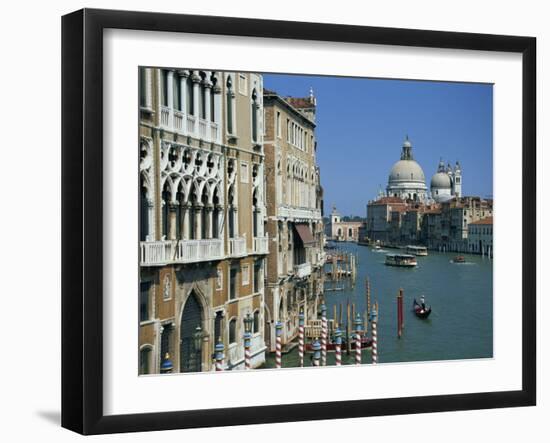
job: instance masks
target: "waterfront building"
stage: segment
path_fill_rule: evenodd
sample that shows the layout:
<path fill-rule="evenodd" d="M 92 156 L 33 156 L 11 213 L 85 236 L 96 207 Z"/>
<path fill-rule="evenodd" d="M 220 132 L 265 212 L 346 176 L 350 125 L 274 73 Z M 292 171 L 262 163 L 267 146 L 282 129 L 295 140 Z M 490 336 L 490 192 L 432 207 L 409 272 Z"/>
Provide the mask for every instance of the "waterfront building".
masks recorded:
<path fill-rule="evenodd" d="M 264 190 L 263 113 L 263 81 L 260 75 L 252 73 L 202 71 L 187 69 L 141 68 L 140 73 L 140 246 L 140 311 L 139 344 L 140 374 L 160 373 L 162 368 L 171 367 L 172 372 L 208 371 L 213 369 L 212 360 L 215 344 L 220 340 L 225 346 L 225 369 L 244 368 L 243 339 L 245 317 L 252 318 L 252 366 L 256 367 L 265 362 L 264 324 L 263 319 L 265 258 L 268 251 L 268 240 L 264 230 L 265 207 Z"/>
<path fill-rule="evenodd" d="M 492 257 L 493 255 L 493 217 L 490 216 L 469 224 L 468 229 L 468 251 L 474 253 L 485 255 Z"/>
<path fill-rule="evenodd" d="M 401 212 L 405 210 L 408 204 L 399 197 L 387 197 L 383 196 L 375 201 L 370 201 L 367 206 L 367 217 L 366 230 L 368 238 L 372 241 L 379 241 L 383 243 L 389 243 L 390 241 L 389 223 L 392 217 L 392 212 L 396 211 Z"/>
<path fill-rule="evenodd" d="M 335 241 L 345 241 L 358 242 L 360 229 L 366 224 L 362 221 L 344 221 L 334 205 L 325 231 L 330 238 Z"/>
<path fill-rule="evenodd" d="M 283 322 L 282 345 L 287 345 L 298 334 L 298 315 L 303 308 L 307 323 L 311 319 L 316 319 L 319 301 L 323 291 L 324 231 L 322 218 L 323 200 L 319 169 L 316 163 L 315 115 L 316 101 L 312 93 L 306 98 L 282 97 L 275 92 L 264 90 L 265 133 L 264 138 L 267 206 L 267 230 L 270 239 L 264 312 L 267 345 L 271 350 L 275 350 L 275 323 Z"/>
<path fill-rule="evenodd" d="M 492 200 L 478 197 L 466 196 L 468 197 L 454 198 L 446 201 L 440 205 L 439 211 L 426 214 L 425 219 L 423 223 L 426 227 L 422 229 L 422 240 L 429 248 L 447 251 L 466 252 L 470 251 L 468 238 L 469 234 L 469 225 L 482 219 L 493 215 L 493 204 Z"/>

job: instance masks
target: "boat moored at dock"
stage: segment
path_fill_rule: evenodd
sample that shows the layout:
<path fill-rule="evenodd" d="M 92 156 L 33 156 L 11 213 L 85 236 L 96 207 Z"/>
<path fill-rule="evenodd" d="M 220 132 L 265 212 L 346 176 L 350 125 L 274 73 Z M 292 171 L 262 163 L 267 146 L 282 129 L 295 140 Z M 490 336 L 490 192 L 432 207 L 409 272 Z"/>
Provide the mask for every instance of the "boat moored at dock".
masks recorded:
<path fill-rule="evenodd" d="M 411 268 L 417 266 L 417 261 L 415 256 L 408 254 L 387 254 L 386 257 L 385 263 L 387 266 L 406 267 Z"/>

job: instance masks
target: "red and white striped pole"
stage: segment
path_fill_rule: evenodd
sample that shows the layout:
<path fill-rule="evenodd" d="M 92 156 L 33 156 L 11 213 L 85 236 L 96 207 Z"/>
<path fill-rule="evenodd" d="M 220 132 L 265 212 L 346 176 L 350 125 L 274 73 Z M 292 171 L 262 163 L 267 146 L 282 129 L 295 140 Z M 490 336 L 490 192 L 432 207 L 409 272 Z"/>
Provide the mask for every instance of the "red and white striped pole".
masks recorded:
<path fill-rule="evenodd" d="M 335 362 L 336 366 L 341 366 L 341 352 L 342 336 L 342 332 L 338 326 L 335 332 Z"/>
<path fill-rule="evenodd" d="M 322 366 L 326 366 L 327 358 L 327 346 L 328 326 L 327 317 L 326 319 L 327 308 L 323 300 L 320 308 L 321 310 L 322 329 L 321 332 L 321 362 Z"/>
<path fill-rule="evenodd" d="M 276 338 L 276 368 L 281 368 L 282 366 L 282 333 L 283 325 L 281 322 L 277 322 L 275 326 Z"/>
<path fill-rule="evenodd" d="M 363 328 L 363 324 L 361 315 L 358 311 L 354 322 L 356 334 L 355 332 L 355 364 L 360 365 L 362 361 L 362 351 L 361 340 Z"/>
<path fill-rule="evenodd" d="M 304 322 L 305 318 L 304 313 L 303 311 L 300 311 L 299 318 L 299 334 L 298 351 L 299 355 L 300 367 L 304 367 Z"/>
<path fill-rule="evenodd" d="M 244 351 L 245 369 L 247 370 L 251 369 L 251 353 L 250 349 L 251 341 L 251 333 L 249 332 L 245 332 L 244 337 Z"/>
<path fill-rule="evenodd" d="M 377 364 L 378 362 L 377 336 L 377 318 L 378 314 L 377 309 L 377 302 L 373 307 L 371 311 L 371 315 L 372 347 L 372 364 Z"/>
<path fill-rule="evenodd" d="M 218 342 L 215 347 L 215 353 L 216 363 L 215 365 L 216 371 L 223 371 L 224 355 L 224 345 L 220 338 Z"/>

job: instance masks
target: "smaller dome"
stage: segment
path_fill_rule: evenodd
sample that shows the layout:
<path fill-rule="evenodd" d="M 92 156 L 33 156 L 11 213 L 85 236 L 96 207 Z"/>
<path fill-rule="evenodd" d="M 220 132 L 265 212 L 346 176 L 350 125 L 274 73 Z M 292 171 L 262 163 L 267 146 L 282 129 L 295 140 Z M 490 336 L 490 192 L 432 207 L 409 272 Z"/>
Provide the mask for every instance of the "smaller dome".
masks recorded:
<path fill-rule="evenodd" d="M 403 144 L 404 147 L 410 148 L 412 146 L 410 141 L 409 141 L 408 137 L 407 137 Z"/>
<path fill-rule="evenodd" d="M 431 188 L 447 189 L 451 189 L 451 180 L 448 174 L 447 174 L 443 172 L 439 172 L 435 174 L 434 174 L 431 180 Z"/>

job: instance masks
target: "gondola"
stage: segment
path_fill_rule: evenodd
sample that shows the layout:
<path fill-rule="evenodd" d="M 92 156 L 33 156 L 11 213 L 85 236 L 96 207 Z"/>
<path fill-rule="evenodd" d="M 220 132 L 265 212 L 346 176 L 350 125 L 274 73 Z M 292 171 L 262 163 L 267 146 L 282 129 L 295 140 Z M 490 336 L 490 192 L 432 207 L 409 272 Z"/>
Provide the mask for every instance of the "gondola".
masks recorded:
<path fill-rule="evenodd" d="M 421 304 L 420 304 L 414 299 L 413 305 L 413 309 L 416 316 L 420 318 L 425 319 L 430 315 L 431 311 L 431 306 L 429 307 L 425 307 L 423 308 Z"/>
<path fill-rule="evenodd" d="M 459 256 L 461 255 L 454 257 L 452 261 L 454 262 L 452 263 L 460 263 L 458 264 L 466 263 L 466 260 L 464 256 Z"/>

